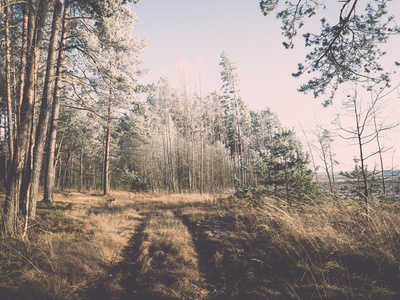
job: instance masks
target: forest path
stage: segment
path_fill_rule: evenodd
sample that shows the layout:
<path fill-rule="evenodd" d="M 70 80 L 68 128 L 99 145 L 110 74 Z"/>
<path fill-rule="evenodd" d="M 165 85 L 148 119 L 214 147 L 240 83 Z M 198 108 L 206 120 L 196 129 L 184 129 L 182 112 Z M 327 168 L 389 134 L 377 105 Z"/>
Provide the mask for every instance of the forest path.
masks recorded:
<path fill-rule="evenodd" d="M 237 219 L 226 213 L 225 208 L 202 203 L 196 207 L 186 207 L 175 211 L 176 215 L 184 222 L 192 236 L 199 259 L 200 269 L 205 276 L 207 288 L 209 292 L 207 299 L 264 299 L 268 298 L 279 299 L 278 295 L 272 288 L 272 281 L 276 280 L 273 269 L 280 269 L 280 264 L 269 252 L 264 240 L 258 240 L 255 234 L 249 231 L 249 227 L 246 220 Z"/>
<path fill-rule="evenodd" d="M 265 246 L 254 240 L 251 233 L 247 232 L 245 223 L 226 216 L 223 208 L 214 206 L 208 201 L 192 201 L 189 194 L 189 199 L 168 199 L 135 202 L 134 207 L 142 217 L 141 223 L 137 225 L 131 238 L 123 253 L 123 260 L 109 270 L 109 277 L 98 283 L 88 295 L 90 299 L 245 299 L 262 299 L 261 294 L 273 295 L 274 291 L 267 289 L 271 284 L 271 269 L 276 262 L 268 253 Z M 106 290 L 112 290 L 113 285 L 119 285 L 119 293 L 109 294 Z"/>
<path fill-rule="evenodd" d="M 190 233 L 179 217 L 175 216 L 174 212 L 190 205 L 181 201 L 168 201 L 155 199 L 149 199 L 136 201 L 131 205 L 141 217 L 141 221 L 137 224 L 129 241 L 122 254 L 123 259 L 108 269 L 106 278 L 99 278 L 88 290 L 82 298 L 89 299 L 203 299 L 209 293 L 204 287 L 204 279 L 199 270 L 197 255 Z"/>

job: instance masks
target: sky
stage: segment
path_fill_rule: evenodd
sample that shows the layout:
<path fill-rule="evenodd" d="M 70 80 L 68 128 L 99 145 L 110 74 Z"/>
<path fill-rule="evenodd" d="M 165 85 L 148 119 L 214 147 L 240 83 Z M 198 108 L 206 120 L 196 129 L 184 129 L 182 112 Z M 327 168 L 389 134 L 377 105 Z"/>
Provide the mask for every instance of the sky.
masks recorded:
<path fill-rule="evenodd" d="M 193 84 L 205 94 L 221 88 L 220 70 L 220 56 L 223 50 L 228 52 L 237 65 L 240 81 L 239 88 L 243 99 L 253 111 L 269 108 L 277 114 L 283 126 L 294 129 L 306 148 L 306 139 L 303 132 L 308 133 L 308 141 L 314 138 L 309 132 L 316 129 L 316 123 L 326 127 L 332 127 L 331 123 L 341 108 L 343 92 L 335 99 L 332 107 L 324 108 L 321 103 L 326 99 L 314 99 L 312 95 L 299 93 L 297 89 L 305 82 L 305 78 L 294 78 L 290 75 L 297 70 L 297 64 L 303 61 L 309 49 L 305 48 L 302 34 L 308 31 L 319 32 L 319 18 L 325 17 L 333 23 L 338 18 L 337 14 L 340 3 L 336 1 L 327 1 L 331 6 L 306 25 L 295 40 L 295 48 L 287 51 L 281 43 L 286 40 L 281 34 L 281 24 L 274 13 L 266 17 L 261 13 L 258 0 L 204 0 L 200 1 L 188 0 L 144 0 L 131 7 L 138 19 L 133 32 L 148 43 L 143 56 L 144 65 L 149 71 L 140 83 L 152 83 L 157 81 L 160 76 L 169 76 L 178 86 L 182 65 L 194 68 Z M 337 168 L 341 170 L 354 168 L 353 159 L 358 150 L 339 138 L 335 138 L 334 145 L 337 160 L 342 164 Z M 393 37 L 385 47 L 388 53 L 386 60 L 387 66 L 392 66 L 395 60 L 399 61 L 400 37 Z M 391 94 L 392 102 L 388 109 L 392 114 L 390 122 L 395 122 L 398 114 L 399 93 Z M 392 168 L 392 157 L 400 167 L 400 157 L 397 151 L 392 150 L 387 153 L 386 168 Z M 397 144 L 399 128 L 393 131 L 386 142 L 388 147 Z M 389 15 L 398 12 L 400 18 L 400 1 L 393 1 L 389 8 Z"/>

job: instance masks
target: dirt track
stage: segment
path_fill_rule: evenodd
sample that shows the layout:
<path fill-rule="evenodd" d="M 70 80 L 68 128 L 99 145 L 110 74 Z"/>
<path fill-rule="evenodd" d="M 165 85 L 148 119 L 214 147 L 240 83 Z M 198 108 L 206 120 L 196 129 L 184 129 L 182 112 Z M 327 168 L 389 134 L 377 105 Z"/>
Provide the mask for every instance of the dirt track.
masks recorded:
<path fill-rule="evenodd" d="M 267 296 L 278 295 L 270 288 L 275 261 L 263 244 L 254 240 L 251 232 L 247 232 L 245 222 L 227 218 L 224 214 L 222 209 L 216 209 L 206 202 L 186 202 L 169 203 L 152 201 L 150 202 L 138 202 L 135 209 L 140 213 L 142 219 L 124 251 L 123 260 L 110 268 L 108 278 L 102 278 L 91 287 L 87 295 L 89 299 L 235 299 L 263 299 Z M 177 248 L 172 246 L 168 243 L 181 244 L 180 240 L 168 241 L 188 233 L 189 239 Z M 109 295 L 110 286 L 120 284 L 122 288 L 119 294 Z M 169 236 L 165 231 L 172 230 L 165 227 L 167 222 L 173 222 L 177 224 Z M 165 240 L 154 242 L 150 236 L 155 234 L 162 236 Z M 156 229 L 148 230 L 152 225 L 156 224 Z"/>

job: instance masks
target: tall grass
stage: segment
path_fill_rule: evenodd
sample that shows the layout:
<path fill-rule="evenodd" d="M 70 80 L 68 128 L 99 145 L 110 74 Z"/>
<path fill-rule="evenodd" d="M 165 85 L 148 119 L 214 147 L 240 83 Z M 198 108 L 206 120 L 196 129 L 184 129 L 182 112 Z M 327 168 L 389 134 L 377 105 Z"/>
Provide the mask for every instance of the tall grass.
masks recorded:
<path fill-rule="evenodd" d="M 131 236 L 136 225 L 141 219 L 136 210 L 131 207 L 132 200 L 119 200 L 111 206 L 103 196 L 70 192 L 55 195 L 55 203 L 51 205 L 38 204 L 38 215 L 35 221 L 31 222 L 28 232 L 28 239 L 23 240 L 19 238 L 12 239 L 3 237 L 0 243 L 0 295 L 4 297 L 8 296 L 15 299 L 73 299 L 81 297 L 80 293 L 83 287 L 100 276 L 105 276 L 108 267 L 114 262 L 121 260 L 122 251 Z"/>
<path fill-rule="evenodd" d="M 123 296 L 127 287 L 117 272 L 110 278 L 110 266 L 128 264 L 140 294 L 172 299 L 219 299 L 225 297 L 246 297 L 257 299 L 400 299 L 400 205 L 396 203 L 383 203 L 376 200 L 371 200 L 368 217 L 362 203 L 349 200 L 325 199 L 324 204 L 308 205 L 299 203 L 290 205 L 283 200 L 267 198 L 258 199 L 214 198 L 210 195 L 155 195 L 113 192 L 116 202 L 108 203 L 107 198 L 98 194 L 66 192 L 57 194 L 53 205 L 38 204 L 38 218 L 29 224 L 28 239 L 2 237 L 0 243 L 0 298 L 23 299 L 89 299 L 88 287 L 96 288 L 99 281 L 107 299 Z M 132 261 L 126 259 L 124 249 L 131 249 Z"/>
<path fill-rule="evenodd" d="M 272 199 L 265 199 L 256 205 L 238 211 L 236 206 L 231 207 L 230 212 L 237 221 L 238 230 L 252 231 L 257 233 L 258 239 L 262 238 L 272 253 L 280 262 L 282 276 L 293 292 L 293 297 L 311 297 L 321 299 L 353 299 L 366 294 L 373 299 L 396 299 L 400 291 L 400 220 L 397 210 L 397 204 L 383 204 L 373 200 L 369 209 L 369 216 L 365 215 L 365 210 L 362 205 L 354 201 L 329 200 L 323 205 L 314 206 L 306 205 L 290 206 L 285 201 Z"/>

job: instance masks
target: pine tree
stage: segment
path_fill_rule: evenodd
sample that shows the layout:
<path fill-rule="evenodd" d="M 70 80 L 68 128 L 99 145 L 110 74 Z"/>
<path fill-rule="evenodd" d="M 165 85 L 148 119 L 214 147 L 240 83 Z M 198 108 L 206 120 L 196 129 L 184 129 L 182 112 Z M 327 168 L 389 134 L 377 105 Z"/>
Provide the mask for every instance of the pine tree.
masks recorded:
<path fill-rule="evenodd" d="M 226 52 L 222 52 L 220 64 L 222 68 L 221 75 L 223 98 L 222 104 L 224 108 L 226 126 L 228 131 L 228 139 L 232 160 L 234 161 L 236 168 L 236 173 L 241 181 L 245 181 L 245 173 L 244 140 L 243 142 L 244 134 L 243 130 L 244 122 L 248 118 L 245 105 L 240 97 L 240 92 L 238 88 L 239 78 L 236 65 L 230 55 Z"/>
<path fill-rule="evenodd" d="M 272 139 L 272 143 L 267 146 L 267 151 L 261 155 L 264 165 L 259 170 L 260 183 L 268 187 L 272 187 L 275 196 L 284 196 L 290 204 L 295 200 L 299 200 L 316 199 L 318 192 L 318 188 L 314 180 L 313 172 L 308 168 L 309 162 L 308 156 L 302 151 L 301 145 L 296 138 L 293 131 L 285 129 L 281 129 L 280 131 L 275 133 Z"/>
<path fill-rule="evenodd" d="M 305 46 L 313 49 L 306 55 L 305 63 L 299 63 L 297 72 L 292 75 L 297 77 L 303 74 L 314 73 L 314 77 L 300 87 L 299 92 L 312 92 L 315 97 L 329 95 L 323 104 L 327 105 L 331 104 L 339 85 L 348 82 L 362 82 L 366 84 L 381 82 L 386 85 L 390 80 L 389 73 L 384 71 L 381 66 L 379 60 L 387 52 L 380 50 L 380 45 L 386 42 L 391 35 L 400 33 L 393 16 L 387 16 L 388 12 L 387 7 L 389 0 L 359 1 L 343 0 L 337 8 L 337 23 L 333 25 L 329 24 L 324 16 L 321 20 L 321 30 L 318 34 L 308 32 L 302 35 L 305 39 Z M 329 6 L 335 4 L 328 1 L 300 0 L 295 3 L 286 1 L 282 10 L 277 13 L 277 17 L 282 21 L 282 33 L 288 39 L 283 43 L 286 48 L 294 48 L 294 39 L 307 20 L 321 12 L 321 8 L 325 9 Z M 263 0 L 259 2 L 262 13 L 267 16 L 278 7 L 279 0 Z"/>

